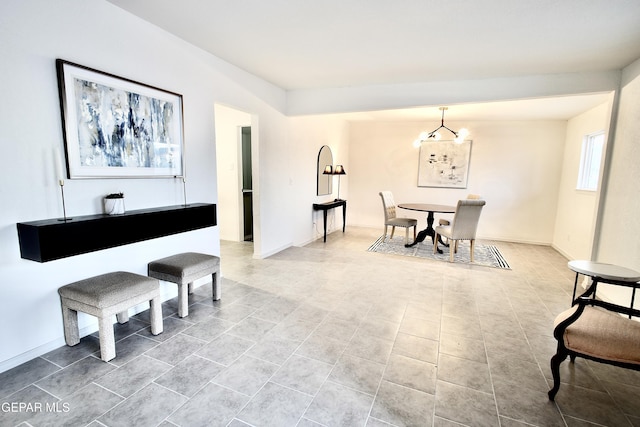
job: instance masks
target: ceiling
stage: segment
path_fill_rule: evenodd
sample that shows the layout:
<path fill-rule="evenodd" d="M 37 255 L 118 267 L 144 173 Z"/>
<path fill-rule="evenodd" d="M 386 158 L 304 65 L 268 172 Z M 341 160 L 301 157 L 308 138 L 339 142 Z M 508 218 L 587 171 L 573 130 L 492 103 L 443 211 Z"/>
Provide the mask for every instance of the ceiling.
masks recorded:
<path fill-rule="evenodd" d="M 112 3 L 198 47 L 285 90 L 316 89 L 525 76 L 545 74 L 619 70 L 640 57 L 640 1 L 635 0 L 382 0 L 132 0 L 107 0 Z M 576 108 L 576 102 L 594 102 L 591 97 L 565 97 L 561 101 L 568 104 L 566 111 Z"/>

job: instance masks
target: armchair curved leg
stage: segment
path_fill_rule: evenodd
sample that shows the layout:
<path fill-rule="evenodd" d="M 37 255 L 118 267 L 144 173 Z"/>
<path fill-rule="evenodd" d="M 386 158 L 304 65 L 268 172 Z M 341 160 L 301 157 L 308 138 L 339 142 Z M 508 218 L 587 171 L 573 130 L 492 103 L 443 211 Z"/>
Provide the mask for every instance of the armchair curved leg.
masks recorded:
<path fill-rule="evenodd" d="M 556 395 L 560 387 L 560 364 L 565 360 L 569 353 L 566 350 L 559 348 L 557 352 L 551 359 L 551 370 L 554 382 L 553 388 L 548 392 L 549 400 L 554 401 Z"/>

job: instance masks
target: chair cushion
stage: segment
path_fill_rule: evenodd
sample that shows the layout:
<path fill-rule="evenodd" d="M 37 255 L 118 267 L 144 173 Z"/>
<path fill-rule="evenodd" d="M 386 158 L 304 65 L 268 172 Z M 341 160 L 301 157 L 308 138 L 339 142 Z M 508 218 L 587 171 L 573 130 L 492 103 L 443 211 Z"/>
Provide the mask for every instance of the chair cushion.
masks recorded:
<path fill-rule="evenodd" d="M 563 341 L 566 348 L 586 355 L 606 360 L 640 365 L 640 322 L 622 316 L 614 312 L 595 307 L 587 306 L 581 316 L 565 330 Z M 576 305 L 557 316 L 554 323 L 554 329 L 560 323 L 572 315 L 579 307 Z"/>
<path fill-rule="evenodd" d="M 220 262 L 220 258 L 216 256 L 206 254 L 191 252 L 187 252 L 174 255 L 153 261 L 148 264 L 148 271 L 149 275 L 161 280 L 173 282 L 181 282 L 186 278 L 201 277 L 219 268 Z"/>
<path fill-rule="evenodd" d="M 396 217 L 398 218 L 389 219 L 386 223 L 386 225 L 396 226 L 401 227 L 410 227 L 417 226 L 417 221 L 416 219 L 408 218 L 400 218 Z"/>
<path fill-rule="evenodd" d="M 451 238 L 452 234 L 452 226 L 450 225 L 440 225 L 435 227 L 435 232 L 440 235 L 449 238 Z"/>
<path fill-rule="evenodd" d="M 58 289 L 59 294 L 61 297 L 77 301 L 100 309 L 109 307 L 154 290 L 159 290 L 159 283 L 157 279 L 129 272 L 119 271 L 104 274 L 75 282 L 64 286 Z"/>

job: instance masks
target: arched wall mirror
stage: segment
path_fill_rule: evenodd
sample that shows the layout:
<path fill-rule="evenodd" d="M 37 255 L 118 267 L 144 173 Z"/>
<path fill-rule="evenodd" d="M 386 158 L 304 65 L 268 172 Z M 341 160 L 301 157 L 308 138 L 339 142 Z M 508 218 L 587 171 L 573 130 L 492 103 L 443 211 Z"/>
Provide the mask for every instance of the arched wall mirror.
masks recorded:
<path fill-rule="evenodd" d="M 318 155 L 317 168 L 317 196 L 332 194 L 332 182 L 333 174 L 324 174 L 325 168 L 330 165 L 333 169 L 333 156 L 330 147 L 325 145 L 321 147 Z"/>

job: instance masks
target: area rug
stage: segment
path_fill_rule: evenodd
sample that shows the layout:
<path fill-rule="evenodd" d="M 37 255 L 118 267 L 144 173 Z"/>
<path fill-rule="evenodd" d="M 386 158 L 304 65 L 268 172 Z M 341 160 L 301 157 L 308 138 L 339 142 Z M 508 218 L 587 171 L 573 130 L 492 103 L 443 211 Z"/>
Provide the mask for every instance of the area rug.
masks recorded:
<path fill-rule="evenodd" d="M 433 255 L 433 247 L 430 237 L 414 246 L 408 248 L 404 246 L 404 238 L 396 236 L 393 240 L 388 237 L 384 243 L 382 235 L 368 249 L 368 251 L 389 254 L 430 259 L 449 262 L 449 248 L 444 246 L 442 254 L 437 253 Z M 455 255 L 454 262 L 485 266 L 503 269 L 510 269 L 509 264 L 496 246 L 476 243 L 474 253 L 474 262 L 470 263 L 470 243 L 466 241 L 459 242 L 458 251 Z"/>

